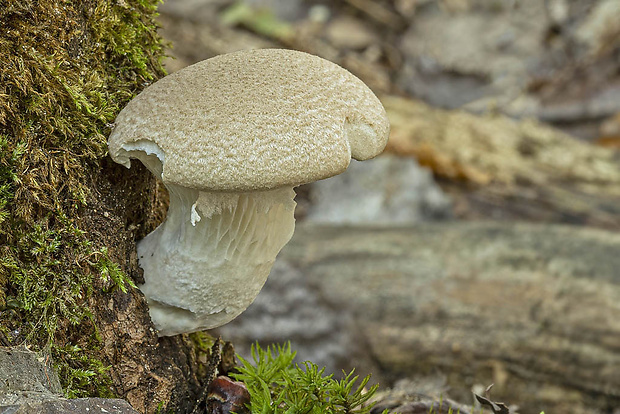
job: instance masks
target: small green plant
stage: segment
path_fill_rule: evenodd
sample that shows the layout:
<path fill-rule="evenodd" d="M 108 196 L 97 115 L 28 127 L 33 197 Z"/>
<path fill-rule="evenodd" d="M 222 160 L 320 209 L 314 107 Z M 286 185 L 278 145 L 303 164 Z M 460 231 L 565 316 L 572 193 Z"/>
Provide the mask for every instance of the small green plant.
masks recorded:
<path fill-rule="evenodd" d="M 434 403 L 431 406 L 429 410 L 429 414 L 437 414 L 442 412 L 443 402 L 443 395 L 441 395 L 438 404 Z M 448 414 L 461 414 L 460 408 L 459 410 L 458 408 L 456 413 L 452 407 L 448 407 Z M 474 408 L 472 405 L 470 412 L 470 414 L 474 414 Z M 482 414 L 482 409 L 480 409 L 480 414 Z"/>
<path fill-rule="evenodd" d="M 325 368 L 320 369 L 317 365 L 311 362 L 305 362 L 300 365 L 293 362 L 295 355 L 289 344 L 262 349 L 258 344 L 253 345 L 251 351 L 253 362 L 239 357 L 242 363 L 238 373 L 231 374 L 234 379 L 244 382 L 251 396 L 250 409 L 252 413 L 271 414 L 307 413 L 362 414 L 369 413 L 374 404 L 368 402 L 376 391 L 378 386 L 374 385 L 365 390 L 371 376 L 364 377 L 356 387 L 359 377 L 352 371 L 339 380 L 330 375 L 325 375 Z"/>

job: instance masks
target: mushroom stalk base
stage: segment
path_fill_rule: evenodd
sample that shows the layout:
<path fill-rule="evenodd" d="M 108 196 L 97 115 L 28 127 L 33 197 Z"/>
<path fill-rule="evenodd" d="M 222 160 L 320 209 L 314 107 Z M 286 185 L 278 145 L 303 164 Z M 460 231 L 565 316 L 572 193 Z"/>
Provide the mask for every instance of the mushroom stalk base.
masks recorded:
<path fill-rule="evenodd" d="M 170 205 L 166 221 L 137 244 L 139 262 L 144 271 L 145 283 L 140 286 L 148 301 L 151 318 L 161 337 L 214 328 L 232 320 L 247 308 L 256 297 L 265 282 L 278 253 L 291 237 L 294 230 L 294 192 L 292 188 L 282 188 L 268 191 L 239 193 L 226 193 L 204 192 L 167 185 L 170 193 Z"/>

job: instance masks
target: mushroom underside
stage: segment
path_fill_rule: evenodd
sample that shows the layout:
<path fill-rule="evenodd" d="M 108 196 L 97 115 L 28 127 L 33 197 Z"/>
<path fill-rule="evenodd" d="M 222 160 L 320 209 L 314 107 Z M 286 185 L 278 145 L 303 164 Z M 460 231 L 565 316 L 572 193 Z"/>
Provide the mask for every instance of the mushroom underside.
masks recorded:
<path fill-rule="evenodd" d="M 145 284 L 138 286 L 147 299 L 151 318 L 161 337 L 212 328 L 223 325 L 236 317 L 248 307 L 259 293 L 268 276 L 277 254 L 292 236 L 294 229 L 295 192 L 291 186 L 271 190 L 236 193 L 203 191 L 164 183 L 170 194 L 170 203 L 166 220 L 155 230 L 137 244 L 139 263 L 144 271 Z M 127 158 L 137 158 L 157 176 L 161 178 L 163 153 L 157 146 L 140 144 L 125 148 Z"/>

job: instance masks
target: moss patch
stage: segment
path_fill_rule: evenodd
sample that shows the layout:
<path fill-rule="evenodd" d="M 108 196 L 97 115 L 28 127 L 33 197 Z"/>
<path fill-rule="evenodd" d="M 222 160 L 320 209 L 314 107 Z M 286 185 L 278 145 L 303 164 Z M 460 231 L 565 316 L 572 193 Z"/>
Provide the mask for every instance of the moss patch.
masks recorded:
<path fill-rule="evenodd" d="M 68 396 L 107 396 L 111 394 L 106 368 L 99 358 L 100 346 L 96 326 L 87 301 L 91 296 L 130 288 L 131 281 L 110 258 L 104 245 L 83 227 L 86 208 L 92 189 L 89 184 L 99 171 L 106 152 L 106 140 L 111 123 L 122 106 L 140 90 L 164 73 L 160 63 L 162 48 L 155 23 L 157 0 L 0 0 L 0 62 L 0 158 L 0 339 L 13 345 L 24 344 L 37 348 L 49 347 L 55 358 L 62 383 Z"/>

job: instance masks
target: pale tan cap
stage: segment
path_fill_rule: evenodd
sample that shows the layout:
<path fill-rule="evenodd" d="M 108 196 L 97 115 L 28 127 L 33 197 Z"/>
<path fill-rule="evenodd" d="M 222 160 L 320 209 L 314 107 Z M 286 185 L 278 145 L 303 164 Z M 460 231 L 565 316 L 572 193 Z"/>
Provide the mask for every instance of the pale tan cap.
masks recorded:
<path fill-rule="evenodd" d="M 139 149 L 158 154 L 163 164 L 162 178 L 164 182 L 202 190 L 221 191 L 252 191 L 299 185 L 339 174 L 347 168 L 351 158 L 362 160 L 377 156 L 387 143 L 389 124 L 385 110 L 376 96 L 363 82 L 346 70 L 331 62 L 303 52 L 275 49 L 246 50 L 219 56 L 195 64 L 163 78 L 147 88 L 129 103 L 119 114 L 108 143 L 110 156 L 116 161 L 129 167 L 129 151 Z"/>

